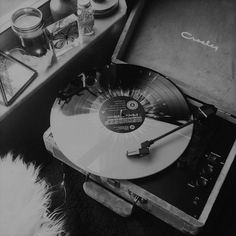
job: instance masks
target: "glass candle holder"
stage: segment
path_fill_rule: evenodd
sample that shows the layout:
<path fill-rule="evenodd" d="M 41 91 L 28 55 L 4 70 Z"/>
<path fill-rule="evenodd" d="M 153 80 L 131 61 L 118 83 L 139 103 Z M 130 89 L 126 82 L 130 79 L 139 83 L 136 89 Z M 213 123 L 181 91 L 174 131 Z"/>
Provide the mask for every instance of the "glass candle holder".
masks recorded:
<path fill-rule="evenodd" d="M 20 39 L 22 47 L 27 54 L 33 57 L 32 60 L 38 68 L 40 67 L 44 68 L 50 66 L 54 55 L 54 51 L 45 28 L 44 25 L 42 12 L 38 9 L 29 7 L 20 9 L 13 13 L 12 18 L 12 27 L 13 31 L 17 34 Z"/>

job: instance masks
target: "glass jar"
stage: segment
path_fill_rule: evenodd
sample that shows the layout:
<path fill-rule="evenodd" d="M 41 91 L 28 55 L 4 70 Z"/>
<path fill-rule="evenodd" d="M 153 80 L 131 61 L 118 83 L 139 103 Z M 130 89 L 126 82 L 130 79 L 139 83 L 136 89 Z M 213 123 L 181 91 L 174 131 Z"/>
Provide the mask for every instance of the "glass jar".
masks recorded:
<path fill-rule="evenodd" d="M 82 36 L 86 36 L 95 34 L 94 33 L 94 28 L 93 30 L 94 24 L 94 15 L 92 5 L 90 1 L 91 0 L 77 0 L 77 14 L 78 20 L 79 34 Z"/>
<path fill-rule="evenodd" d="M 33 62 L 37 64 L 41 63 L 42 66 L 48 66 L 52 63 L 52 59 L 54 55 L 54 51 L 45 29 L 43 20 L 42 13 L 39 9 L 27 7 L 20 9 L 13 13 L 12 18 L 12 27 L 13 31 L 17 34 L 20 39 L 22 47 L 26 53 L 26 54 L 36 58 L 42 59 L 39 61 L 37 60 Z"/>

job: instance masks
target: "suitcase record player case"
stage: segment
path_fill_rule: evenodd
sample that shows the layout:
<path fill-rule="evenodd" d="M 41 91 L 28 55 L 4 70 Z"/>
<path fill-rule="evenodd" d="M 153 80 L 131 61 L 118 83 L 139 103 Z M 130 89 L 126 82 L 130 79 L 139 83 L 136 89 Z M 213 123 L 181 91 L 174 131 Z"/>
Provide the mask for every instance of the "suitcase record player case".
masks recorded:
<path fill-rule="evenodd" d="M 112 64 L 119 64 L 127 63 L 146 67 L 162 73 L 175 83 L 184 92 L 189 102 L 196 108 L 203 103 L 212 104 L 217 108 L 217 116 L 207 121 L 199 127 L 197 132 L 187 151 L 187 156 L 181 157 L 175 163 L 159 173 L 143 178 L 131 180 L 120 180 L 101 177 L 88 173 L 70 161 L 59 149 L 54 139 L 50 128 L 44 133 L 44 140 L 47 150 L 55 157 L 83 174 L 87 177 L 83 187 L 87 194 L 122 216 L 131 215 L 134 204 L 178 229 L 191 234 L 196 234 L 205 225 L 213 206 L 236 155 L 236 94 L 235 63 L 236 55 L 235 12 L 236 2 L 232 0 L 215 1 L 211 0 L 204 1 L 184 0 L 146 1 L 142 0 L 137 2 L 130 14 L 112 57 Z"/>

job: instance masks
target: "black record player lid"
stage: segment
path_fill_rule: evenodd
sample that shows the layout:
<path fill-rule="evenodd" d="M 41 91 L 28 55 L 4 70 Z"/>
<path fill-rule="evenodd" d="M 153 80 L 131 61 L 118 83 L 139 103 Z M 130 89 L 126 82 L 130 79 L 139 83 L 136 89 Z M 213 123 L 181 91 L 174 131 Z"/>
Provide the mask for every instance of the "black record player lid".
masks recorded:
<path fill-rule="evenodd" d="M 235 64 L 236 60 L 236 0 L 221 0 L 217 1 L 213 0 L 198 1 L 194 0 L 180 0 L 176 1 L 168 0 L 162 0 L 160 1 L 147 1 L 145 6 L 140 16 L 134 32 L 125 52 L 125 58 L 117 58 L 128 63 L 140 65 L 156 70 L 169 77 L 187 94 L 206 102 L 213 104 L 223 111 L 236 115 L 236 68 Z"/>

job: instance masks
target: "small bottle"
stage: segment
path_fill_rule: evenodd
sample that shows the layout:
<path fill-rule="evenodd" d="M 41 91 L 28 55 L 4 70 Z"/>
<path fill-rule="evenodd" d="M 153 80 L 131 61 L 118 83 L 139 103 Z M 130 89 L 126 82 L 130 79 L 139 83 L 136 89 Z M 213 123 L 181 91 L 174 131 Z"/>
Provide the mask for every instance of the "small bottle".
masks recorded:
<path fill-rule="evenodd" d="M 94 24 L 94 14 L 91 2 L 89 1 L 91 0 L 77 0 L 77 15 L 78 19 L 79 35 L 83 37 L 83 36 L 87 36 L 95 34 L 94 33 L 94 28 L 93 30 Z"/>

